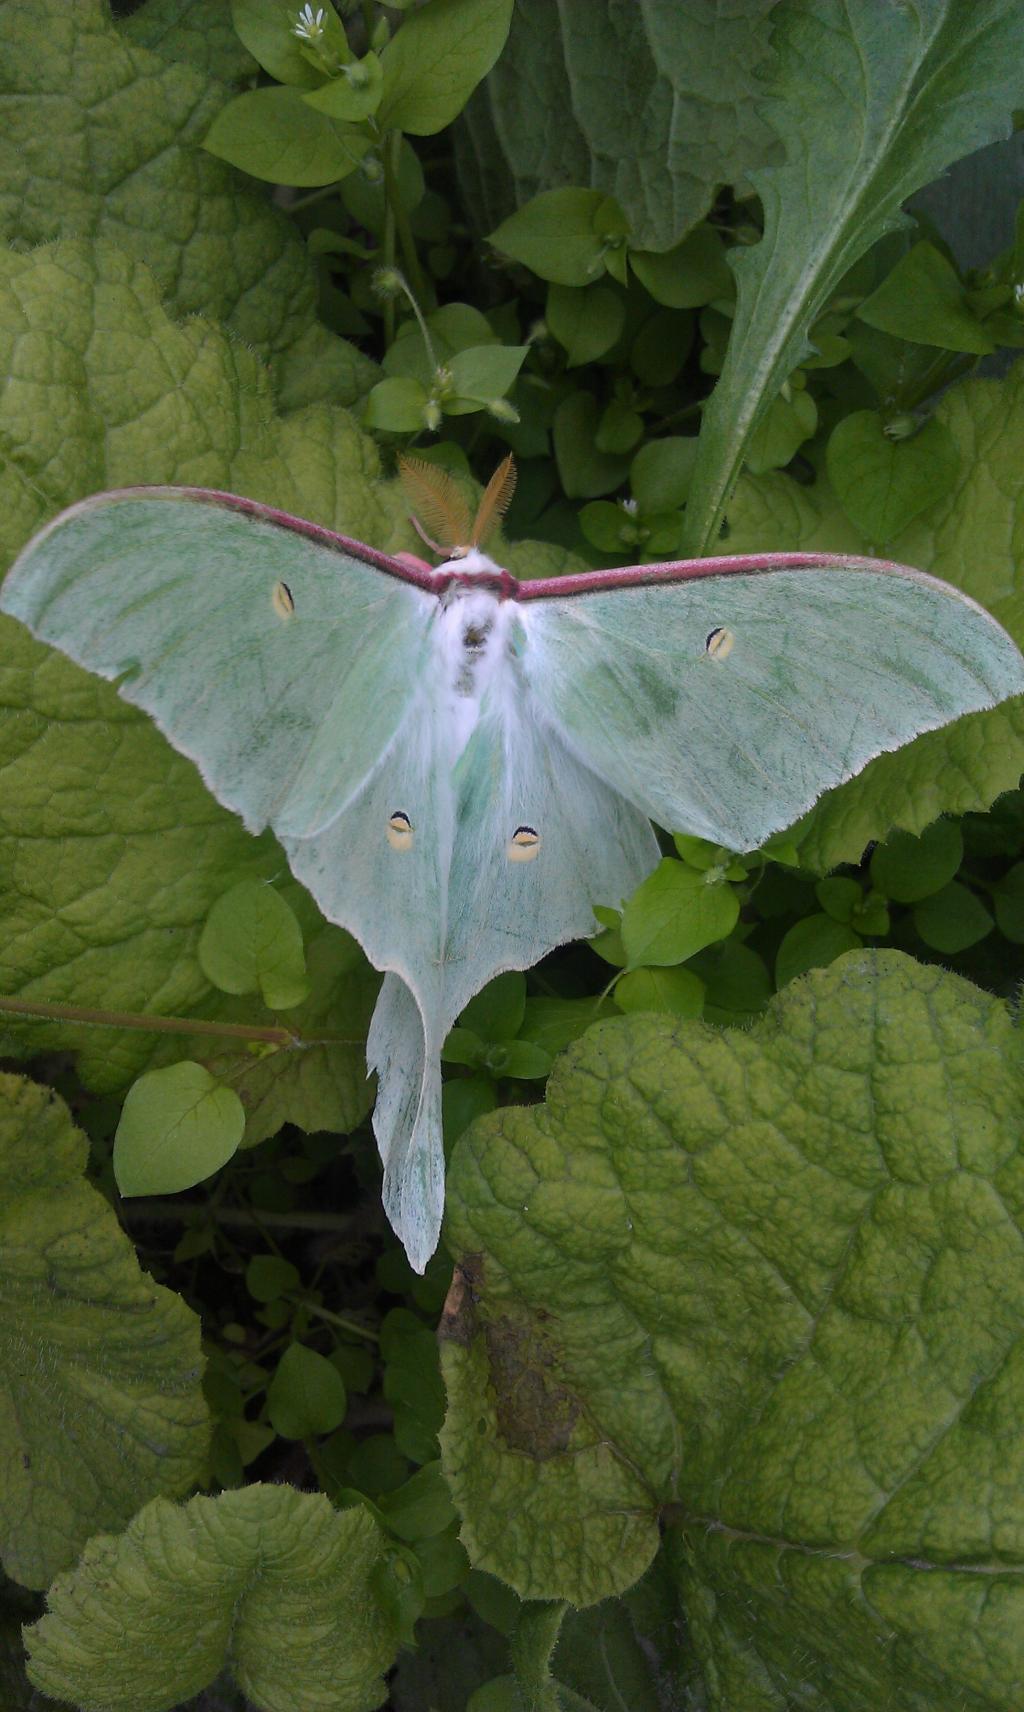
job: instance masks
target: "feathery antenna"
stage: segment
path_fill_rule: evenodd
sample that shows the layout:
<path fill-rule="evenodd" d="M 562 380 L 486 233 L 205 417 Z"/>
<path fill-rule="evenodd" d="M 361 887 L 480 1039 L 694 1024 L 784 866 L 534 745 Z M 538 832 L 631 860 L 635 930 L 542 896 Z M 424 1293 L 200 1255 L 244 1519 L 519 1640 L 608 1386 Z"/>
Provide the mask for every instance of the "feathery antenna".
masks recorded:
<path fill-rule="evenodd" d="M 452 476 L 440 466 L 404 453 L 398 456 L 399 473 L 407 496 L 423 527 L 420 532 L 429 546 L 440 553 L 457 548 L 465 549 L 470 541 L 470 517 L 468 505 Z"/>
<path fill-rule="evenodd" d="M 481 499 L 469 538 L 470 544 L 475 547 L 482 547 L 503 518 L 511 502 L 516 487 L 517 473 L 511 452 L 503 460 L 490 479 Z"/>

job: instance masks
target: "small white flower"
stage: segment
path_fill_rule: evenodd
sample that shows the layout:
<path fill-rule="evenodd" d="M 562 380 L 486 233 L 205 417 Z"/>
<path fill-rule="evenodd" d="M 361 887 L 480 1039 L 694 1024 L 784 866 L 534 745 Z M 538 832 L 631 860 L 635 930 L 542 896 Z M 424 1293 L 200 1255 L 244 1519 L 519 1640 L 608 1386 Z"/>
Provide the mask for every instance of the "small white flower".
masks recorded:
<path fill-rule="evenodd" d="M 315 14 L 309 0 L 297 15 L 296 22 L 293 28 L 293 33 L 302 40 L 313 41 L 318 40 L 324 33 L 324 22 L 325 13 L 322 7 L 318 8 Z"/>

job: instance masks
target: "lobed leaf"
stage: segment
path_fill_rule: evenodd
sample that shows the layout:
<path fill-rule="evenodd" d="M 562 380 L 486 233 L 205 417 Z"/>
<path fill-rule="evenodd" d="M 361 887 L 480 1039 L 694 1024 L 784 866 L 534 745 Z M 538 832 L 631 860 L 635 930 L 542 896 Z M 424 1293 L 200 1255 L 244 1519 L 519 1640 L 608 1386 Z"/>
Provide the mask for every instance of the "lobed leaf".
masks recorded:
<path fill-rule="evenodd" d="M 454 1149 L 446 1240 L 460 1260 L 441 1333 L 450 1404 L 441 1447 L 473 1563 L 510 1581 L 523 1598 L 565 1598 L 582 1605 L 627 1586 L 655 1553 L 660 1515 L 673 1542 L 680 1594 L 704 1679 L 695 1696 L 713 1712 L 782 1712 L 796 1700 L 818 1712 L 932 1712 L 937 1705 L 1006 1712 L 1023 1673 L 1021 1449 L 1024 1176 L 1020 1138 L 1024 1097 L 1020 1037 L 1004 1005 L 959 978 L 894 953 L 857 952 L 791 985 L 749 1031 L 642 1016 L 599 1025 L 555 1066 L 544 1105 L 483 1118 Z"/>
<path fill-rule="evenodd" d="M 176 1507 L 160 1499 L 144 1507 L 121 1536 L 99 1535 L 90 1541 L 78 1565 L 50 1589 L 47 1614 L 27 1632 L 30 1679 L 48 1694 L 116 1712 L 160 1712 L 200 1692 L 226 1668 L 258 1712 L 368 1712 L 385 1700 L 384 1672 L 395 1658 L 396 1636 L 376 1582 L 386 1572 L 383 1535 L 363 1507 L 337 1512 L 322 1494 L 302 1493 L 286 1485 L 257 1484 Z"/>
<path fill-rule="evenodd" d="M 105 1200 L 83 1177 L 89 1147 L 61 1101 L 50 1091 L 11 1075 L 0 1076 L 0 1169 L 5 1187 L 0 1206 L 0 1376 L 0 1521 L 5 1569 L 28 1587 L 45 1588 L 98 1530 L 120 1527 L 155 1494 L 180 1494 L 204 1477 L 210 1424 L 201 1388 L 200 1322 L 180 1298 L 141 1272 L 132 1246 Z"/>

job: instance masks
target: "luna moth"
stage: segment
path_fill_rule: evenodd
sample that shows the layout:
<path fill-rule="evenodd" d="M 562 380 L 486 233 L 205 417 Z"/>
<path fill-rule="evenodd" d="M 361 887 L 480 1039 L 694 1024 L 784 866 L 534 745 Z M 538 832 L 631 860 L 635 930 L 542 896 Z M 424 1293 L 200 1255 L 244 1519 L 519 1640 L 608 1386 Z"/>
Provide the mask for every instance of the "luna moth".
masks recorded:
<path fill-rule="evenodd" d="M 651 822 L 741 851 L 754 849 L 885 749 L 1024 690 L 1024 659 L 997 621 L 966 595 L 923 572 L 876 560 L 795 551 L 640 565 L 519 582 L 484 552 L 488 532 L 511 494 L 511 459 L 494 476 L 474 521 L 451 478 L 410 459 L 405 470 L 422 520 L 440 539 L 441 564 L 394 556 L 240 496 L 195 488 L 138 488 L 99 493 L 67 509 L 31 540 L 7 577 L 0 606 L 148 713 L 173 745 L 196 763 L 209 789 L 254 832 L 270 826 L 326 918 L 351 930 L 384 978 L 367 1040 L 367 1065 L 379 1078 L 373 1123 L 384 1167 L 384 1207 L 416 1270 L 423 1270 L 438 1241 L 444 1199 L 440 1054 L 447 1033 L 471 997 L 499 971 L 528 968 L 559 943 L 594 933 L 594 904 L 620 905 L 654 867 L 661 853 Z"/>

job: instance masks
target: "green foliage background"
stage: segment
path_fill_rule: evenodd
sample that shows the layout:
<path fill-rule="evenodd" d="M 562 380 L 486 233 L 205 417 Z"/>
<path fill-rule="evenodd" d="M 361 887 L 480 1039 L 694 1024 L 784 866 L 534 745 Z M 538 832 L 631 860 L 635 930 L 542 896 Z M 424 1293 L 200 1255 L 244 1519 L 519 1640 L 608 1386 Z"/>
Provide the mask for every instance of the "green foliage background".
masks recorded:
<path fill-rule="evenodd" d="M 144 718 L 7 618 L 0 620 L 0 984 L 2 1029 L 0 1255 L 0 1697 L 14 1711 L 358 1712 L 451 1712 L 1003 1712 L 1024 1697 L 1021 1614 L 1024 1270 L 1019 985 L 1024 939 L 1024 712 L 1010 703 L 883 755 L 762 852 L 738 856 L 668 827 L 657 871 L 582 944 L 490 983 L 445 1045 L 449 1192 L 444 1244 L 422 1280 L 411 1274 L 380 1213 L 363 1044 L 378 980 L 349 936 L 322 920 L 270 836 L 252 840 Z M 1024 109 L 1024 20 L 1013 0 L 715 2 L 464 0 L 296 8 L 267 0 L 3 0 L 0 4 L 0 534 L 5 562 L 63 505 L 102 487 L 169 481 L 235 489 L 393 551 L 417 547 L 393 470 L 402 447 L 445 464 L 470 493 L 512 449 L 521 475 L 500 556 L 519 577 L 715 550 L 875 551 L 940 575 L 988 606 L 1022 644 L 1024 236 L 1015 114 Z"/>

